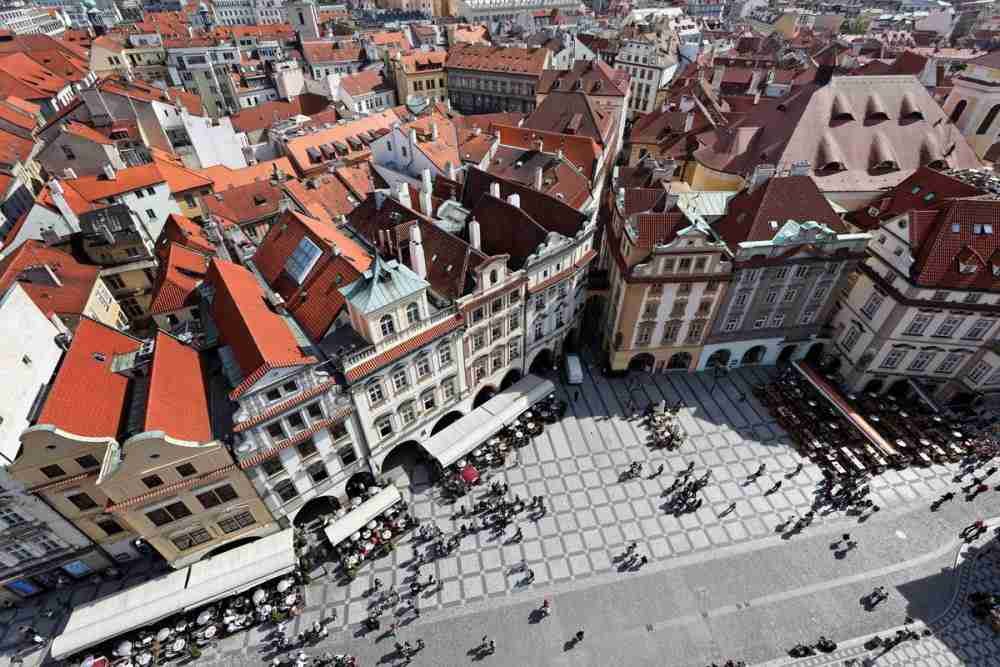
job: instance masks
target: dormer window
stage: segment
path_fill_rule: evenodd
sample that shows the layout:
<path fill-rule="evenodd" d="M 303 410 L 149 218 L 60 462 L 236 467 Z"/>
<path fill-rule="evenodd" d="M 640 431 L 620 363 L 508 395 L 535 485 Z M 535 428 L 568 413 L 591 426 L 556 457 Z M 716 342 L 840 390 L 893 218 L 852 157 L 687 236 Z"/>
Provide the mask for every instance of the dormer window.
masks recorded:
<path fill-rule="evenodd" d="M 979 223 L 973 225 L 973 235 L 993 235 L 993 224 L 977 224 Z"/>
<path fill-rule="evenodd" d="M 959 263 L 959 272 L 967 275 L 976 273 L 978 269 L 978 264 L 973 261 L 962 261 L 960 258 Z"/>

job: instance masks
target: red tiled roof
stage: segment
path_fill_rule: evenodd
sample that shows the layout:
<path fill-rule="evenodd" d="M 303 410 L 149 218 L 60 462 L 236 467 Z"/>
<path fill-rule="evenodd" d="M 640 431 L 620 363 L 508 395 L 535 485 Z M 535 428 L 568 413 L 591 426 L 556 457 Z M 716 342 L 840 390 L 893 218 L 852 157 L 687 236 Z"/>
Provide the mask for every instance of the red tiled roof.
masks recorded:
<path fill-rule="evenodd" d="M 437 51 L 425 52 L 419 51 L 412 53 L 400 56 L 399 60 L 404 71 L 408 74 L 415 74 L 443 69 L 444 62 L 446 61 L 448 54 L 444 51 Z"/>
<path fill-rule="evenodd" d="M 544 70 L 536 88 L 537 94 L 546 94 L 554 90 L 580 90 L 588 95 L 623 97 L 628 93 L 630 76 L 626 72 L 612 68 L 603 61 L 581 60 L 575 62 L 571 70 L 562 70 L 548 69 Z"/>
<path fill-rule="evenodd" d="M 149 312 L 153 315 L 171 312 L 193 305 L 197 300 L 197 288 L 207 274 L 208 258 L 202 254 L 175 243 L 169 243 L 160 253 L 165 253 L 153 292 Z"/>
<path fill-rule="evenodd" d="M 28 160 L 34 147 L 34 142 L 4 130 L 0 130 L 0 163 L 8 165 L 13 165 L 19 162 L 24 162 Z"/>
<path fill-rule="evenodd" d="M 308 63 L 313 64 L 332 62 L 350 62 L 363 60 L 364 56 L 363 48 L 355 43 L 342 46 L 329 42 L 304 42 L 301 46 L 303 55 Z"/>
<path fill-rule="evenodd" d="M 265 181 L 271 178 L 274 173 L 275 167 L 286 176 L 294 176 L 294 169 L 287 157 L 282 156 L 273 160 L 260 162 L 256 165 L 238 169 L 232 169 L 223 165 L 219 165 L 202 169 L 200 173 L 213 181 L 214 191 L 218 192 L 260 181 Z"/>
<path fill-rule="evenodd" d="M 780 228 L 789 220 L 800 222 L 813 221 L 827 226 L 837 233 L 845 232 L 846 228 L 840 218 L 819 190 L 814 180 L 808 176 L 790 176 L 786 177 L 773 177 L 753 190 L 745 189 L 732 198 L 728 205 L 726 215 L 712 225 L 730 247 L 735 247 L 741 242 L 771 240 Z M 776 227 L 771 225 L 772 221 L 777 223 Z"/>
<path fill-rule="evenodd" d="M 346 92 L 352 96 L 361 96 L 375 92 L 383 92 L 393 89 L 380 70 L 363 70 L 354 74 L 344 75 L 340 80 L 340 85 Z"/>
<path fill-rule="evenodd" d="M 162 431 L 173 439 L 202 443 L 213 439 L 203 367 L 199 352 L 163 332 L 159 332 L 156 337 L 153 358 L 151 364 L 144 427 L 144 431 Z"/>
<path fill-rule="evenodd" d="M 98 279 L 99 267 L 80 264 L 72 255 L 55 248 L 48 247 L 41 241 L 29 239 L 13 250 L 0 263 L 0 292 L 5 292 L 16 281 L 47 317 L 54 315 L 79 315 L 83 313 Z M 49 266 L 60 284 L 34 277 L 35 283 L 21 278 L 29 268 Z"/>
<path fill-rule="evenodd" d="M 1000 201 L 984 195 L 984 197 L 955 199 L 945 204 L 937 218 L 936 225 L 927 231 L 923 242 L 914 254 L 916 260 L 911 270 L 917 284 L 924 287 L 959 289 L 1000 290 Z M 967 264 L 975 268 L 971 273 L 963 272 L 959 264 Z M 991 225 L 989 234 L 982 225 Z"/>
<path fill-rule="evenodd" d="M 865 207 L 849 214 L 848 219 L 853 223 L 864 229 L 876 229 L 881 221 L 912 211 L 936 207 L 944 200 L 960 197 L 968 197 L 982 194 L 980 190 L 962 181 L 928 167 L 921 167 L 905 180 L 882 197 L 875 200 Z M 877 209 L 877 214 L 873 216 L 871 209 Z"/>
<path fill-rule="evenodd" d="M 154 162 L 168 185 L 172 194 L 177 195 L 195 189 L 209 188 L 213 187 L 213 181 L 209 178 L 172 161 L 154 158 Z"/>
<path fill-rule="evenodd" d="M 128 378 L 110 370 L 114 355 L 136 351 L 142 342 L 119 331 L 85 317 L 80 321 L 37 420 L 38 424 L 51 424 L 64 431 L 83 437 L 99 437 L 116 438 L 121 430 L 128 384 Z"/>
<path fill-rule="evenodd" d="M 203 202 L 211 215 L 221 218 L 225 224 L 246 224 L 278 213 L 283 193 L 281 187 L 266 179 L 235 187 L 204 197 Z"/>
<path fill-rule="evenodd" d="M 461 69 L 540 76 L 549 58 L 550 52 L 544 48 L 527 49 L 514 47 L 508 48 L 480 45 L 457 44 L 450 47 L 445 67 L 451 69 Z"/>
<path fill-rule="evenodd" d="M 360 277 L 370 264 L 371 258 L 357 243 L 330 224 L 326 224 L 293 211 L 288 211 L 271 228 L 254 257 L 254 261 L 265 281 L 285 299 L 287 309 L 313 340 L 321 339 L 347 302 L 339 288 L 347 285 Z M 285 263 L 306 236 L 324 252 L 301 283 L 295 283 L 284 271 Z"/>
<path fill-rule="evenodd" d="M 205 255 L 214 255 L 216 250 L 215 244 L 211 241 L 202 227 L 190 219 L 180 214 L 170 214 L 166 221 L 160 238 L 158 251 L 167 248 L 169 244 L 177 244 Z"/>
<path fill-rule="evenodd" d="M 98 144 L 105 145 L 113 145 L 114 143 L 110 138 L 100 133 L 90 126 L 70 119 L 63 128 L 66 132 Z"/>
<path fill-rule="evenodd" d="M 60 181 L 65 188 L 71 188 L 85 200 L 89 202 L 95 202 L 136 190 L 166 182 L 165 178 L 157 165 L 153 163 L 131 167 L 117 171 L 114 179 L 107 179 L 104 174 L 79 177 L 75 179 L 67 179 Z"/>
<path fill-rule="evenodd" d="M 363 362 L 357 366 L 348 370 L 345 375 L 349 382 L 354 382 L 382 367 L 395 361 L 454 330 L 462 326 L 464 319 L 461 315 L 456 315 L 418 335 Z"/>
<path fill-rule="evenodd" d="M 241 110 L 239 113 L 230 116 L 234 129 L 240 132 L 251 132 L 267 129 L 277 122 L 302 114 L 311 116 L 324 110 L 328 105 L 327 99 L 307 93 L 296 97 L 292 101 L 276 100 L 263 103 L 257 106 Z"/>
<path fill-rule="evenodd" d="M 237 265 L 217 258 L 212 260 L 207 278 L 216 288 L 212 309 L 213 319 L 224 343 L 230 346 L 244 376 L 244 380 L 230 395 L 234 400 L 248 389 L 271 369 L 316 363 L 316 359 L 304 353 L 287 324 L 281 316 L 271 310 L 265 301 L 263 291 L 252 273 Z"/>
<path fill-rule="evenodd" d="M 7 97 L 0 101 L 0 119 L 8 123 L 28 132 L 34 129 L 37 123 L 37 119 L 34 113 L 29 112 L 21 108 L 21 104 L 30 104 L 25 101 L 15 97 Z M 38 105 L 31 104 L 34 108 Z"/>

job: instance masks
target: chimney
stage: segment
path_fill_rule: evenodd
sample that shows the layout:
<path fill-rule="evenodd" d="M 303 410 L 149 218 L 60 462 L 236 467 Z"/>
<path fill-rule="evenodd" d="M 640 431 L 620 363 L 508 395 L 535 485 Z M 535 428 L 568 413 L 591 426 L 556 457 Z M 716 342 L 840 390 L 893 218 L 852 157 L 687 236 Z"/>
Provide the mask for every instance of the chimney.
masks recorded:
<path fill-rule="evenodd" d="M 64 194 L 63 186 L 57 180 L 53 180 L 50 184 L 50 194 L 57 209 L 62 216 L 74 230 L 79 230 L 79 221 L 75 213 L 66 200 Z"/>
<path fill-rule="evenodd" d="M 482 131 L 481 127 L 477 126 L 473 128 L 473 134 L 474 136 L 478 136 L 480 135 Z"/>
<path fill-rule="evenodd" d="M 758 186 L 764 183 L 771 178 L 775 174 L 776 170 L 775 166 L 771 164 L 760 164 L 755 168 L 748 184 L 748 189 L 751 191 L 755 190 Z"/>
<path fill-rule="evenodd" d="M 684 133 L 688 132 L 692 130 L 694 119 L 694 115 L 693 111 L 689 111 L 685 116 L 684 127 Z"/>
<path fill-rule="evenodd" d="M 431 127 L 432 139 L 434 141 L 438 141 L 439 135 L 438 127 L 437 123 L 431 123 Z"/>
<path fill-rule="evenodd" d="M 424 169 L 422 173 L 422 184 L 420 192 L 420 209 L 427 217 L 433 217 L 432 189 L 431 180 L 431 174 L 429 169 Z"/>
<path fill-rule="evenodd" d="M 109 163 L 105 163 L 103 166 L 103 172 L 107 179 L 108 180 L 116 180 L 116 172 L 114 167 Z"/>
<path fill-rule="evenodd" d="M 409 240 L 410 248 L 410 262 L 412 270 L 421 278 L 426 280 L 427 274 L 426 262 L 422 243 L 422 238 L 419 223 L 413 225 L 410 230 Z"/>
<path fill-rule="evenodd" d="M 410 196 L 409 185 L 405 182 L 400 182 L 397 186 L 397 200 L 404 206 L 408 208 L 412 208 L 412 204 Z"/>
<path fill-rule="evenodd" d="M 534 177 L 534 189 L 541 191 L 543 184 L 543 168 L 539 166 L 535 168 Z"/>
<path fill-rule="evenodd" d="M 418 141 L 416 129 L 410 127 L 409 134 L 409 142 L 411 147 L 417 147 Z"/>
<path fill-rule="evenodd" d="M 520 208 L 520 197 L 518 193 L 514 193 L 507 196 L 507 203 L 516 208 Z"/>
<path fill-rule="evenodd" d="M 445 165 L 446 175 L 448 179 L 453 181 L 457 181 L 458 177 L 458 173 L 456 168 L 449 160 Z"/>
<path fill-rule="evenodd" d="M 474 218 L 468 222 L 468 228 L 469 242 L 472 247 L 477 250 L 481 250 L 481 242 L 480 225 Z"/>
<path fill-rule="evenodd" d="M 65 179 L 69 179 L 70 180 L 78 178 L 75 170 L 69 167 L 65 167 L 63 171 L 63 175 Z"/>
<path fill-rule="evenodd" d="M 499 182 L 494 181 L 490 183 L 490 195 L 497 199 L 501 199 L 500 186 Z"/>

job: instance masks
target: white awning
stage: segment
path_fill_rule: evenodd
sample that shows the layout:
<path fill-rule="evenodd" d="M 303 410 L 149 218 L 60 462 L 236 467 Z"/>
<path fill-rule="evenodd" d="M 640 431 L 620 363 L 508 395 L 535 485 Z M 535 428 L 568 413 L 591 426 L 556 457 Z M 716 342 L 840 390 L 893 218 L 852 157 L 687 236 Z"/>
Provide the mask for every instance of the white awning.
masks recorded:
<path fill-rule="evenodd" d="M 554 391 L 555 387 L 552 382 L 534 375 L 529 375 L 524 378 L 426 441 L 423 445 L 424 449 L 446 467 L 452 464 L 480 445 L 534 404 Z"/>
<path fill-rule="evenodd" d="M 295 569 L 297 560 L 291 537 L 291 529 L 255 541 L 242 547 L 231 550 L 209 559 L 199 561 L 191 565 L 187 588 L 196 594 L 196 600 L 186 605 L 184 609 L 189 610 L 228 596 L 248 590 Z"/>
<path fill-rule="evenodd" d="M 61 659 L 85 649 L 155 623 L 174 614 L 202 606 L 222 597 L 235 594 L 292 570 L 296 562 L 292 536 L 293 528 L 277 533 L 126 590 L 78 607 L 73 610 L 62 633 L 54 639 L 51 649 L 52 658 Z"/>
<path fill-rule="evenodd" d="M 347 512 L 344 516 L 325 527 L 324 531 L 331 544 L 336 546 L 355 533 L 363 529 L 366 524 L 380 515 L 402 499 L 400 492 L 395 486 L 390 484 L 382 489 L 375 495 L 365 501 L 356 508 Z"/>

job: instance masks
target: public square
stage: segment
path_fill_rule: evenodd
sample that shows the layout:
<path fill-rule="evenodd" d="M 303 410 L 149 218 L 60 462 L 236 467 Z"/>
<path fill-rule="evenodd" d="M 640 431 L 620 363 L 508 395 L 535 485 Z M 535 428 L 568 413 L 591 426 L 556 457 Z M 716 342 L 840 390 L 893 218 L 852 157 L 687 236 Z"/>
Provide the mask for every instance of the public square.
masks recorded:
<path fill-rule="evenodd" d="M 876 660 L 877 665 L 999 664 L 1000 644 L 989 629 L 969 616 L 963 597 L 980 583 L 999 580 L 988 558 L 959 566 L 959 530 L 970 522 L 994 514 L 997 495 L 993 490 L 968 503 L 959 498 L 932 513 L 928 503 L 955 485 L 956 465 L 890 470 L 872 480 L 872 500 L 882 509 L 867 520 L 823 510 L 801 534 L 782 534 L 778 527 L 810 510 L 821 471 L 798 455 L 751 390 L 774 374 L 774 368 L 744 367 L 719 380 L 710 374 L 633 374 L 627 379 L 606 379 L 588 367 L 584 384 L 578 388 L 558 385 L 558 393 L 570 403 L 567 413 L 471 495 L 478 499 L 494 479 L 504 480 L 522 498 L 543 495 L 549 512 L 538 521 L 519 520 L 524 539 L 513 544 L 486 531 L 464 538 L 455 553 L 420 568 L 421 579 L 432 573 L 441 583 L 439 590 L 419 596 L 420 617 L 401 613 L 397 639 L 381 630 L 365 634 L 359 625 L 370 609 L 367 593 L 375 578 L 408 592 L 413 545 L 409 537 L 391 555 L 366 566 L 349 586 L 323 575 L 306 587 L 306 611 L 289 626 L 290 633 L 332 616 L 329 639 L 305 651 L 314 656 L 327 650 L 357 655 L 362 665 L 397 663 L 393 641 L 427 642 L 411 664 L 598 665 L 706 665 L 731 659 L 754 664 L 842 664 L 845 659 L 877 656 L 862 647 L 865 637 L 901 626 L 908 615 L 932 630 L 934 636 L 901 645 Z M 631 414 L 661 400 L 684 403 L 679 418 L 688 438 L 678 451 L 655 450 L 646 444 L 648 432 Z M 225 638 L 196 662 L 217 665 L 266 664 L 275 656 L 264 647 L 273 625 Z M 695 477 L 711 470 L 700 510 L 677 517 L 665 510 L 664 490 L 693 461 Z M 414 515 L 451 533 L 458 527 L 452 504 L 443 502 L 434 487 L 403 491 Z M 785 653 L 796 642 L 813 643 L 822 634 L 839 643 L 838 651 L 793 662 Z M 623 571 L 616 560 L 633 541 L 650 562 L 640 569 Z M 31 620 L 32 607 L 5 617 L 7 648 L 16 640 L 16 626 Z M 869 613 L 859 600 L 879 584 L 890 589 L 889 599 Z M 470 653 L 484 634 L 497 641 L 497 653 L 479 659 Z M 58 627 L 65 610 L 49 603 L 54 619 L 35 618 L 38 628 Z M 634 460 L 644 464 L 639 480 L 619 482 L 619 476 Z M 859 547 L 842 555 L 834 544 L 848 531 Z M 546 596 L 554 601 L 548 619 L 534 614 Z M 525 584 L 523 572 L 510 572 L 523 561 L 534 573 L 534 581 Z M 572 649 L 567 642 L 581 628 L 586 639 Z M 746 480 L 763 462 L 767 471 L 753 482 Z M 76 591 L 73 603 L 83 602 L 94 590 Z M 784 483 L 776 493 L 764 494 L 778 479 Z M 662 462 L 664 473 L 650 477 Z M 719 518 L 732 502 L 735 510 Z"/>

